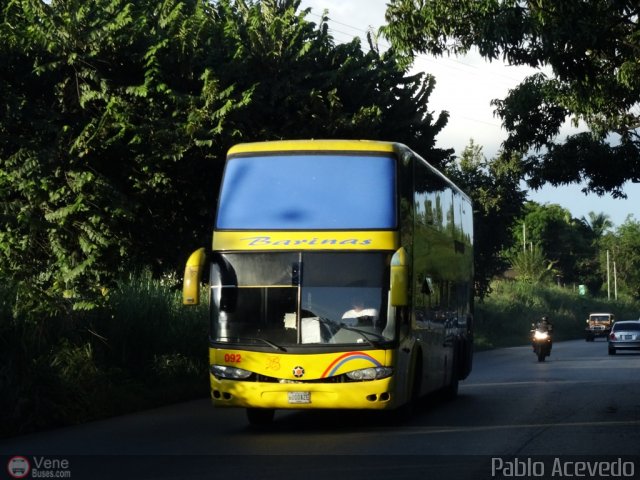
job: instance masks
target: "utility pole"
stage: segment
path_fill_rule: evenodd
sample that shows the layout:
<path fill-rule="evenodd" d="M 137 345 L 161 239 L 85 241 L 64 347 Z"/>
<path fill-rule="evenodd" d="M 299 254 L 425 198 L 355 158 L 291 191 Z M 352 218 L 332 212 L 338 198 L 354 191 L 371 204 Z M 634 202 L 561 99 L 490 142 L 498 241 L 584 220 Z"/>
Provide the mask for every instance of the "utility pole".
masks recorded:
<path fill-rule="evenodd" d="M 614 299 L 616 300 L 618 299 L 617 292 L 617 278 L 616 263 L 614 259 L 613 263 L 613 267 L 614 283 Z"/>
<path fill-rule="evenodd" d="M 609 250 L 607 250 L 606 253 L 607 273 L 607 288 L 608 298 L 610 301 L 610 263 Z"/>

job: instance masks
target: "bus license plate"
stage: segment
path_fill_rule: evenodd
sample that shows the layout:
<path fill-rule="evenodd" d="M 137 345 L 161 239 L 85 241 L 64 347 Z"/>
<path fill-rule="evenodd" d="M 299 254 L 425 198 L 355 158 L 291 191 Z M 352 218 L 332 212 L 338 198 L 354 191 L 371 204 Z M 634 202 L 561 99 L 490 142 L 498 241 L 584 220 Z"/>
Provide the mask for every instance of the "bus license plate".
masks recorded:
<path fill-rule="evenodd" d="M 311 399 L 310 392 L 300 391 L 293 392 L 288 392 L 288 404 L 307 404 L 311 403 Z"/>

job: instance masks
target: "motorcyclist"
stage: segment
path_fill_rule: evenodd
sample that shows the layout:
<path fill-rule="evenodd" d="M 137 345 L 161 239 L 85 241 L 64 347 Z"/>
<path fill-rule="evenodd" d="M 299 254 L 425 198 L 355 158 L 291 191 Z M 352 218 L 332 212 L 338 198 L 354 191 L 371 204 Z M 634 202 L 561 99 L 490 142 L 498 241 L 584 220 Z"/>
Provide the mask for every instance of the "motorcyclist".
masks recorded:
<path fill-rule="evenodd" d="M 535 330 L 546 332 L 549 334 L 551 340 L 549 344 L 549 351 L 551 351 L 552 345 L 553 324 L 551 322 L 548 316 L 544 315 L 540 319 L 535 325 Z M 533 347 L 535 351 L 535 342 L 532 341 Z"/>
<path fill-rule="evenodd" d="M 536 326 L 536 328 L 549 333 L 550 335 L 553 331 L 553 326 L 551 322 L 548 317 L 547 315 L 541 317 Z"/>

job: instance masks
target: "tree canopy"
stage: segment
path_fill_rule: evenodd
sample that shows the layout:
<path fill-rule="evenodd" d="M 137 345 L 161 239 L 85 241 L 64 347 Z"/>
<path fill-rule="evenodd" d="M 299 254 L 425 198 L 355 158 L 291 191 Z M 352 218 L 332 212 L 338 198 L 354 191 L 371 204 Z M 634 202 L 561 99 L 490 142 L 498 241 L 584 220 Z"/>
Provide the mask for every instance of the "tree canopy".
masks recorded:
<path fill-rule="evenodd" d="M 604 212 L 597 213 L 590 211 L 588 215 L 588 219 L 582 217 L 581 220 L 584 224 L 588 226 L 593 233 L 596 242 L 600 240 L 605 234 L 609 229 L 613 228 L 614 225 L 611 219 L 610 215 L 603 213 Z"/>
<path fill-rule="evenodd" d="M 570 284 L 587 284 L 592 292 L 597 292 L 602 284 L 602 277 L 600 273 L 598 259 L 598 251 L 596 243 L 596 233 L 583 221 L 573 218 L 569 211 L 556 204 L 550 204 L 541 205 L 534 202 L 527 202 L 524 208 L 523 215 L 514 223 L 513 234 L 515 241 L 514 251 L 531 249 L 531 246 L 539 248 L 553 266 L 554 272 L 560 282 Z"/>
<path fill-rule="evenodd" d="M 373 42 L 364 50 L 358 40 L 337 46 L 328 32 L 326 16 L 317 24 L 306 20 L 307 10 L 298 10 L 300 0 L 161 0 L 15 0 L 3 3 L 0 12 L 0 94 L 0 219 L 0 276 L 17 283 L 17 307 L 26 314 L 72 308 L 90 308 L 119 276 L 134 268 L 149 266 L 156 272 L 178 270 L 190 249 L 209 243 L 218 182 L 227 149 L 236 142 L 289 138 L 363 138 L 402 141 L 441 168 L 452 152 L 435 148 L 435 137 L 447 122 L 447 112 L 432 113 L 427 103 L 436 81 L 429 75 L 409 75 L 392 50 L 381 54 Z"/>
<path fill-rule="evenodd" d="M 602 276 L 611 278 L 610 283 L 615 283 L 618 289 L 630 294 L 634 299 L 640 299 L 640 223 L 631 216 L 613 232 L 606 233 L 602 238 L 601 259 L 601 266 Z M 609 266 L 606 257 L 609 252 Z M 609 267 L 609 273 L 605 270 Z"/>
<path fill-rule="evenodd" d="M 587 191 L 622 197 L 625 181 L 640 182 L 640 114 L 637 108 L 640 97 L 640 32 L 638 27 L 640 3 L 630 0 L 587 0 L 583 1 L 529 0 L 477 0 L 452 2 L 447 0 L 390 0 L 386 14 L 388 24 L 382 31 L 397 50 L 411 57 L 418 53 L 445 54 L 463 54 L 475 49 L 488 61 L 501 59 L 510 64 L 544 68 L 549 74 L 541 72 L 527 78 L 503 99 L 496 99 L 493 103 L 508 132 L 504 147 L 524 154 L 532 152 L 524 161 L 524 171 L 534 189 L 549 181 L 552 185 L 585 182 Z M 559 139 L 560 127 L 569 119 L 576 125 L 586 125 L 587 131 Z"/>

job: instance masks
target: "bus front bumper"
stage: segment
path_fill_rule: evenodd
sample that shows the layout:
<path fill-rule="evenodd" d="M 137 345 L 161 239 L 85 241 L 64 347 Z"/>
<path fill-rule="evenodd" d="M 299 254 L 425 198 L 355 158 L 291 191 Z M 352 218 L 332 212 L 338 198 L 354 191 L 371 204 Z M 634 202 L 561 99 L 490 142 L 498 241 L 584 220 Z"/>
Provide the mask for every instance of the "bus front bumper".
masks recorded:
<path fill-rule="evenodd" d="M 393 392 L 393 377 L 383 379 L 360 382 L 336 383 L 280 383 L 243 381 L 219 379 L 210 374 L 211 386 L 211 395 L 214 406 L 219 407 L 236 407 L 286 409 L 364 409 L 381 410 L 395 408 Z"/>

